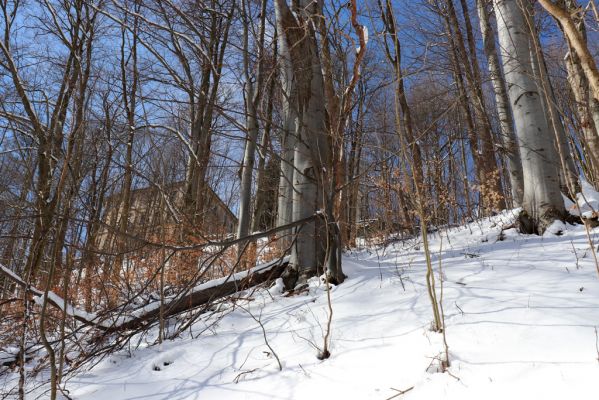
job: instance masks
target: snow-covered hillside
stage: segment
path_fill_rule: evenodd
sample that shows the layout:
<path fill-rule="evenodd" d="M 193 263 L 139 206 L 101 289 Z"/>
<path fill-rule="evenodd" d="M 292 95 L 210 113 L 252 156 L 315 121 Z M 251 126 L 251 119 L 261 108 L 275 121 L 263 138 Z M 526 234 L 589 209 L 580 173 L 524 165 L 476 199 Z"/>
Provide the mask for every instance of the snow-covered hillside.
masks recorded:
<path fill-rule="evenodd" d="M 71 378 L 66 385 L 70 398 L 81 400 L 154 399 L 382 399 L 394 397 L 404 399 L 596 399 L 599 394 L 599 352 L 596 328 L 599 324 L 599 279 L 583 226 L 557 226 L 542 237 L 521 235 L 514 229 L 501 230 L 511 224 L 513 217 L 507 212 L 492 219 L 432 235 L 433 259 L 438 279 L 440 259 L 444 286 L 443 300 L 451 365 L 448 373 L 437 373 L 430 367 L 443 350 L 441 335 L 430 331 L 432 316 L 424 279 L 424 256 L 418 241 L 400 242 L 384 248 L 372 248 L 346 255 L 343 266 L 349 279 L 331 291 L 333 311 L 331 358 L 321 361 L 316 358 L 317 348 L 322 346 L 328 311 L 325 287 L 315 279 L 306 293 L 285 298 L 279 287 L 255 292 L 207 320 L 195 323 L 190 336 L 156 346 L 145 346 L 107 358 L 91 370 Z M 266 339 L 282 363 L 281 371 L 257 320 L 265 327 Z M 591 232 L 595 240 L 599 230 Z"/>

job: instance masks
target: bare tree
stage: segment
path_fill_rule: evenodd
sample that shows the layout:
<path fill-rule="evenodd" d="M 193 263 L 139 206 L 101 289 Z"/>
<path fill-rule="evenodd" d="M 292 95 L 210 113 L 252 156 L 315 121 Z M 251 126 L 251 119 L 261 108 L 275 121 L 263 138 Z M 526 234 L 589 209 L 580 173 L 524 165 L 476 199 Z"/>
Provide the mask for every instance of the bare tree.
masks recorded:
<path fill-rule="evenodd" d="M 256 44 L 257 54 L 257 65 L 255 75 L 250 71 L 249 26 L 250 22 L 249 7 L 244 0 L 241 5 L 242 9 L 244 31 L 243 46 L 243 64 L 245 83 L 246 125 L 247 135 L 241 171 L 241 181 L 238 224 L 237 229 L 237 238 L 248 236 L 251 224 L 251 191 L 256 149 L 259 133 L 259 122 L 258 107 L 262 97 L 264 77 L 264 55 L 266 20 L 266 0 L 261 1 L 259 37 Z"/>
<path fill-rule="evenodd" d="M 517 141 L 513 126 L 513 120 L 504 78 L 501 69 L 495 43 L 496 39 L 495 34 L 490 23 L 489 11 L 487 6 L 488 0 L 477 0 L 476 4 L 479 19 L 480 29 L 482 34 L 483 46 L 487 60 L 490 78 L 492 83 L 495 96 L 495 101 L 500 125 L 503 150 L 508 158 L 512 200 L 514 205 L 518 206 L 522 203 L 524 188 L 522 169 L 522 165 Z"/>
<path fill-rule="evenodd" d="M 578 30 L 571 14 L 563 7 L 549 0 L 539 0 L 539 3 L 554 17 L 558 20 L 570 44 L 575 51 L 580 59 L 581 66 L 590 86 L 592 95 L 595 101 L 599 101 L 599 72 L 595 61 L 588 48 L 584 35 Z"/>
<path fill-rule="evenodd" d="M 533 67 L 531 61 L 531 43 L 530 32 L 526 24 L 524 10 L 519 0 L 494 0 L 504 73 L 514 117 L 521 152 L 524 180 L 523 211 L 520 218 L 523 230 L 527 232 L 543 232 L 554 220 L 563 218 L 565 212 L 554 162 L 558 158 L 553 137 L 550 133 L 542 102 L 541 92 L 533 78 Z"/>

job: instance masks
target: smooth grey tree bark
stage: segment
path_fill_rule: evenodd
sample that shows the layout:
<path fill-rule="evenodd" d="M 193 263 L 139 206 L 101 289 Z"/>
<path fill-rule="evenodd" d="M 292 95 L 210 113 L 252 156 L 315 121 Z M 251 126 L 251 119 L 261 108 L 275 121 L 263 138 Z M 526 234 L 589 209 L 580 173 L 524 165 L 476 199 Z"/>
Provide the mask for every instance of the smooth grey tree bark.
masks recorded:
<path fill-rule="evenodd" d="M 534 23 L 531 5 L 527 3 L 526 14 L 527 20 L 526 21 L 530 33 L 531 61 L 534 76 L 541 93 L 541 98 L 550 131 L 554 136 L 556 140 L 558 155 L 558 169 L 561 191 L 565 194 L 573 198 L 580 188 L 577 168 L 568 143 L 568 137 L 557 106 L 557 102 L 555 96 L 549 77 L 544 55 L 542 51 L 537 29 Z"/>
<path fill-rule="evenodd" d="M 295 139 L 295 131 L 296 117 L 284 111 L 285 119 L 282 135 L 282 150 L 280 168 L 280 173 L 277 204 L 277 219 L 276 226 L 282 226 L 286 225 L 292 221 L 293 170 Z M 278 240 L 279 250 L 286 251 L 291 244 L 291 230 L 285 230 L 280 232 Z"/>
<path fill-rule="evenodd" d="M 510 101 L 513 110 L 516 132 L 518 137 L 522 162 L 524 182 L 523 210 L 520 217 L 521 229 L 528 233 L 541 233 L 555 220 L 562 219 L 565 213 L 564 205 L 554 164 L 558 157 L 555 147 L 555 143 L 550 131 L 544 111 L 540 91 L 533 77 L 533 69 L 531 63 L 531 44 L 530 32 L 526 24 L 524 12 L 518 0 L 494 0 L 502 62 Z"/>
<path fill-rule="evenodd" d="M 285 28 L 279 15 L 279 5 L 275 3 L 277 39 L 279 70 L 282 95 L 283 120 L 281 138 L 281 150 L 280 174 L 277 204 L 277 227 L 289 224 L 293 219 L 292 213 L 293 209 L 292 197 L 293 193 L 294 151 L 298 126 L 297 103 L 297 90 L 293 76 L 290 51 L 286 37 L 283 33 Z M 292 233 L 290 229 L 279 232 L 278 243 L 279 250 L 284 252 L 288 250 L 292 242 Z"/>
<path fill-rule="evenodd" d="M 285 200 L 292 206 L 284 213 L 291 216 L 291 221 L 310 217 L 318 208 L 318 187 L 307 137 L 308 133 L 302 109 L 310 99 L 311 79 L 305 80 L 301 78 L 305 68 L 310 71 L 310 46 L 299 22 L 288 6 L 285 0 L 275 0 L 275 10 L 282 68 L 282 83 L 285 100 L 285 117 L 286 141 L 292 137 L 293 147 L 288 146 L 292 143 L 285 143 L 285 150 L 292 154 L 285 154 L 287 159 L 292 155 L 293 163 L 281 179 L 291 178 L 289 182 L 283 182 L 290 188 L 283 188 L 283 195 L 290 191 L 291 197 Z M 289 265 L 282 277 L 288 290 L 294 288 L 297 283 L 316 273 L 318 262 L 316 242 L 317 233 L 315 221 L 312 221 L 294 228 L 292 232 L 291 255 Z M 305 63 L 299 65 L 298 53 L 302 53 Z M 283 161 L 282 169 L 286 168 Z"/>
<path fill-rule="evenodd" d="M 296 114 L 295 139 L 293 155 L 292 204 L 292 221 L 308 218 L 318 212 L 322 216 L 294 229 L 290 263 L 283 278 L 287 288 L 294 288 L 298 284 L 302 284 L 321 269 L 326 261 L 335 260 L 334 269 L 327 265 L 327 275 L 332 274 L 329 278 L 332 282 L 340 283 L 344 278 L 340 267 L 339 248 L 339 230 L 333 218 L 332 203 L 334 196 L 332 189 L 332 157 L 326 120 L 326 109 L 323 74 L 315 28 L 319 16 L 317 3 L 306 1 L 300 1 L 298 10 L 291 11 L 285 0 L 276 0 L 275 5 L 280 53 L 283 58 L 287 58 L 284 79 L 291 78 L 295 91 L 290 91 L 295 95 L 287 99 L 290 111 L 295 107 Z M 283 85 L 289 85 L 289 81 Z"/>
<path fill-rule="evenodd" d="M 493 87 L 497 112 L 500 125 L 502 145 L 508 160 L 508 169 L 510 177 L 511 191 L 513 205 L 517 207 L 522 204 L 524 189 L 524 180 L 522 172 L 522 165 L 516 136 L 513 126 L 513 120 L 512 116 L 504 78 L 502 73 L 495 43 L 495 35 L 489 20 L 490 20 L 489 12 L 487 8 L 488 0 L 477 0 L 477 9 L 482 37 L 484 50 L 487 60 L 490 79 Z"/>

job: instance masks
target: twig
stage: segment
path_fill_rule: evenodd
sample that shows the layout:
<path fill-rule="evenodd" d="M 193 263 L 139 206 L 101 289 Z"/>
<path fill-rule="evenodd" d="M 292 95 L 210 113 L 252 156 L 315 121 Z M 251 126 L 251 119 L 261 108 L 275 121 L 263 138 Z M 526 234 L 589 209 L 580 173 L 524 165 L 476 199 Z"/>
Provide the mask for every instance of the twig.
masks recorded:
<path fill-rule="evenodd" d="M 452 374 L 449 370 L 445 370 L 444 373 L 446 373 L 450 376 L 458 381 L 460 381 L 462 380 L 458 377 Z"/>
<path fill-rule="evenodd" d="M 390 397 L 386 398 L 386 400 L 389 400 L 400 396 L 410 391 L 415 387 L 413 386 L 410 387 L 404 390 L 394 389 L 396 388 L 389 388 L 391 389 L 398 392 L 398 393 Z"/>
<path fill-rule="evenodd" d="M 258 368 L 256 368 L 251 370 L 245 371 L 244 371 L 238 374 L 233 381 L 233 382 L 237 384 L 242 376 L 255 372 Z"/>
<path fill-rule="evenodd" d="M 244 307 L 240 305 L 238 305 L 238 307 L 247 312 L 259 325 L 262 331 L 265 344 L 269 349 L 275 358 L 278 364 L 280 372 L 281 370 L 282 372 L 282 365 L 280 360 L 277 354 L 271 346 L 268 341 L 266 331 L 264 326 L 260 319 L 262 314 L 262 308 L 261 310 L 259 318 L 256 318 L 249 310 Z"/>
<path fill-rule="evenodd" d="M 331 290 L 328 278 L 328 274 L 325 274 L 325 279 L 327 298 L 328 312 L 327 326 L 326 333 L 324 337 L 323 350 L 317 356 L 318 360 L 323 360 L 330 357 L 329 344 L 333 314 L 330 291 Z"/>
<path fill-rule="evenodd" d="M 307 377 L 310 377 L 310 375 L 304 368 L 301 364 L 298 364 L 299 366 Z"/>
<path fill-rule="evenodd" d="M 445 359 L 441 361 L 443 372 L 447 371 L 451 364 L 449 358 L 449 352 L 446 334 L 446 325 L 444 309 L 443 303 L 444 295 L 444 281 L 442 265 L 442 257 L 443 241 L 442 235 L 440 235 L 439 257 L 438 266 L 439 272 L 440 290 L 439 305 L 441 317 L 442 327 L 442 335 L 445 353 Z"/>

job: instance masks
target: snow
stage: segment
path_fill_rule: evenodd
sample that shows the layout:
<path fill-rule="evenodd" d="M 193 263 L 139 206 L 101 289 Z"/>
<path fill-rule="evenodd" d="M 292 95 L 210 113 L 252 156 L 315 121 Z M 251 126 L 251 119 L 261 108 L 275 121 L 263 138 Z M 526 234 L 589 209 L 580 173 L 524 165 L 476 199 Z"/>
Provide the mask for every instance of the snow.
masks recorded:
<path fill-rule="evenodd" d="M 66 314 L 70 316 L 78 318 L 85 321 L 105 328 L 109 328 L 126 322 L 131 318 L 127 317 L 119 317 L 115 320 L 102 320 L 101 317 L 94 313 L 90 313 L 74 307 L 67 302 L 66 305 Z M 64 299 L 52 291 L 49 291 L 47 297 L 52 303 L 62 311 L 65 311 L 64 304 Z M 39 295 L 33 296 L 33 300 L 37 305 L 42 306 L 44 301 L 44 294 L 42 291 Z"/>
<path fill-rule="evenodd" d="M 80 400 L 129 399 L 385 399 L 412 388 L 396 398 L 404 400 L 455 399 L 594 399 L 599 391 L 599 366 L 596 329 L 599 324 L 599 280 L 583 227 L 563 224 L 552 226 L 544 236 L 521 235 L 511 226 L 515 213 L 506 212 L 496 217 L 431 235 L 431 245 L 439 295 L 439 264 L 443 271 L 443 302 L 451 365 L 447 374 L 432 367 L 444 351 L 442 335 L 429 330 L 432 318 L 425 282 L 424 254 L 418 240 L 413 239 L 384 248 L 370 247 L 344 255 L 343 266 L 348 278 L 343 284 L 331 287 L 333 317 L 329 359 L 320 361 L 315 356 L 322 346 L 328 315 L 326 288 L 318 278 L 311 279 L 308 290 L 290 297 L 281 294 L 282 282 L 252 293 L 247 300 L 237 300 L 221 313 L 204 318 L 192 327 L 193 334 L 155 346 L 145 345 L 136 350 L 114 354 L 91 369 L 68 379 L 66 386 L 70 397 Z M 266 339 L 283 364 L 282 372 L 266 343 L 260 324 L 265 327 Z M 599 229 L 590 232 L 596 243 Z"/>
<path fill-rule="evenodd" d="M 124 324 L 149 312 L 158 309 L 161 304 L 159 299 L 129 312 L 125 315 L 121 315 L 114 319 L 98 320 L 96 315 L 68 306 L 67 307 L 67 314 L 84 318 L 106 328 L 117 327 Z M 189 292 L 190 294 L 198 292 L 218 286 L 226 282 L 239 281 L 254 273 L 267 271 L 271 269 L 281 262 L 285 262 L 288 258 L 283 258 L 261 265 L 257 266 L 246 271 L 237 272 L 229 276 L 211 280 L 193 287 Z M 57 299 L 55 301 L 62 310 L 62 299 L 51 291 L 48 298 L 52 299 L 54 295 Z M 164 299 L 166 303 L 175 299 L 175 296 L 168 296 Z M 41 305 L 41 297 L 33 299 Z"/>
<path fill-rule="evenodd" d="M 562 221 L 556 220 L 549 226 L 547 228 L 544 233 L 544 236 L 559 236 L 563 234 L 563 233 L 567 228 L 566 224 Z"/>
<path fill-rule="evenodd" d="M 581 193 L 577 193 L 576 200 L 576 204 L 571 201 L 565 203 L 566 207 L 572 215 L 581 215 L 586 218 L 592 218 L 597 216 L 595 212 L 599 211 L 599 194 L 590 183 L 583 179 L 581 179 Z"/>
<path fill-rule="evenodd" d="M 0 264 L 0 270 L 2 270 L 2 272 L 12 278 L 13 281 L 17 282 L 23 286 L 25 286 L 26 285 L 20 277 L 16 274 L 6 267 L 4 265 Z"/>
<path fill-rule="evenodd" d="M 195 293 L 218 286 L 226 282 L 239 281 L 254 273 L 267 271 L 279 264 L 288 260 L 288 258 L 286 257 L 261 265 L 257 266 L 248 270 L 235 273 L 228 276 L 208 281 L 200 284 L 194 287 L 190 290 L 190 294 Z M 121 316 L 115 321 L 111 322 L 108 326 L 118 326 L 133 319 L 141 316 L 160 307 L 161 302 L 158 300 L 136 309 L 131 312 L 130 315 Z M 167 303 L 175 298 L 174 296 L 164 298 Z"/>
<path fill-rule="evenodd" d="M 277 278 L 274 285 L 269 289 L 269 293 L 274 296 L 275 295 L 279 295 L 283 293 L 284 291 L 284 286 L 283 279 L 281 278 Z"/>
<path fill-rule="evenodd" d="M 4 348 L 0 348 L 0 365 L 1 365 L 6 362 L 13 362 L 16 358 L 19 352 L 19 349 L 13 346 L 8 346 Z"/>
<path fill-rule="evenodd" d="M 113 324 L 105 321 L 100 321 L 98 316 L 93 313 L 89 313 L 83 310 L 74 307 L 70 304 L 66 303 L 66 315 L 77 317 L 86 321 L 97 324 L 104 327 L 109 327 Z M 65 300 L 62 298 L 52 291 L 49 291 L 47 297 L 55 306 L 64 311 Z M 1 272 L 10 277 L 13 281 L 18 283 L 21 286 L 26 286 L 26 283 L 16 274 L 0 263 L 0 268 Z M 43 305 L 44 292 L 36 288 L 30 287 L 29 290 L 36 295 L 32 297 L 34 302 L 39 305 Z"/>

